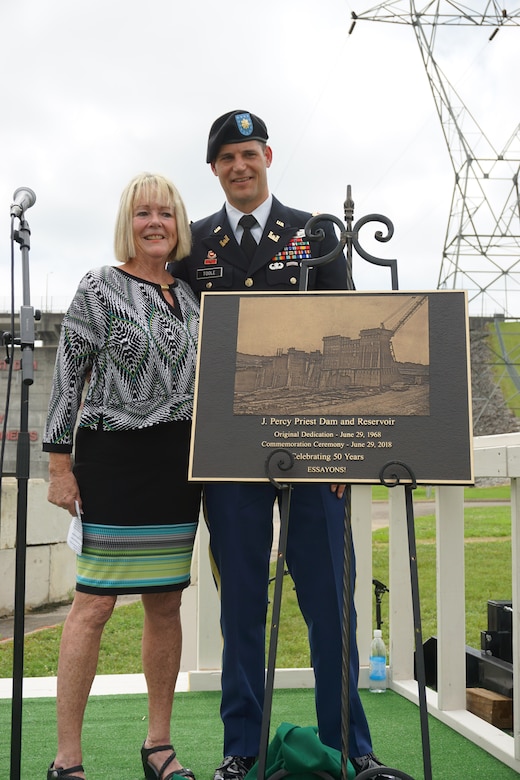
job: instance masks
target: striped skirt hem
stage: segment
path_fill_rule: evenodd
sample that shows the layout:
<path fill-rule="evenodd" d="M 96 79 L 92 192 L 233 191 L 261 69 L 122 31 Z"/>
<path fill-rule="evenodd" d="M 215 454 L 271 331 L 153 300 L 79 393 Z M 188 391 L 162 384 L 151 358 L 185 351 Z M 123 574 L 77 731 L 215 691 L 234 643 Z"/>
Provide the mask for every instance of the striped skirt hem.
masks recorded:
<path fill-rule="evenodd" d="M 170 525 L 122 526 L 100 525 L 83 523 L 83 552 L 77 556 L 77 590 L 84 592 L 109 595 L 130 593 L 159 592 L 184 589 L 190 584 L 190 571 L 193 547 L 197 523 Z"/>

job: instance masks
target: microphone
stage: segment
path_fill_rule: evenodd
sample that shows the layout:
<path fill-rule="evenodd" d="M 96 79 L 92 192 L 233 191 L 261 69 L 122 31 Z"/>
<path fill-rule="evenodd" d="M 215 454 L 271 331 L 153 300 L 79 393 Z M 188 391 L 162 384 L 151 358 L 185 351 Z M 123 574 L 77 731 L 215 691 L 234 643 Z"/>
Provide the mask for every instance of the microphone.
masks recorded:
<path fill-rule="evenodd" d="M 19 187 L 13 194 L 14 201 L 11 205 L 10 217 L 20 217 L 24 211 L 34 205 L 36 198 L 35 193 L 29 187 Z"/>

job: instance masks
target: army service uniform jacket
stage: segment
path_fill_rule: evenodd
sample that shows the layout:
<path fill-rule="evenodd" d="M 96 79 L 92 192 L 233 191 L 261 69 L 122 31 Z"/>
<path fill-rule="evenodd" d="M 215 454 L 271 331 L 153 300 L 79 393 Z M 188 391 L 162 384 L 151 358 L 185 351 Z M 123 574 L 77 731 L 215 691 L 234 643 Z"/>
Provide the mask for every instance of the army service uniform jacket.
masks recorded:
<path fill-rule="evenodd" d="M 268 597 L 267 566 L 271 550 L 273 507 L 279 490 L 267 480 L 263 482 L 209 482 L 204 485 L 204 509 L 210 532 L 210 547 L 219 589 L 223 638 L 221 718 L 224 726 L 224 755 L 257 755 L 261 734 L 265 687 L 265 606 Z M 291 520 L 288 531 L 287 561 L 309 628 L 309 637 L 315 675 L 317 717 L 322 742 L 339 750 L 342 742 L 342 681 L 343 669 L 340 605 L 343 601 L 342 569 L 343 565 L 345 497 L 339 501 L 327 483 L 294 484 L 291 499 Z M 299 292 L 300 264 L 303 257 L 323 257 L 338 245 L 331 222 L 324 222 L 325 239 L 309 242 L 304 235 L 304 226 L 312 215 L 283 206 L 273 198 L 271 211 L 255 254 L 249 262 L 235 239 L 225 209 L 192 225 L 193 247 L 190 256 L 169 266 L 171 273 L 188 282 L 196 294 L 219 292 Z M 359 658 L 356 640 L 356 611 L 352 608 L 349 662 L 349 755 L 357 757 L 372 752 L 370 732 L 358 691 Z M 341 290 L 347 287 L 346 258 L 340 253 L 332 262 L 309 271 L 308 288 L 312 290 Z M 351 584 L 353 592 L 355 577 L 355 558 L 352 554 Z"/>
<path fill-rule="evenodd" d="M 252 260 L 248 261 L 236 240 L 228 220 L 225 207 L 218 212 L 192 224 L 193 247 L 190 256 L 170 265 L 171 274 L 189 283 L 199 298 L 202 292 L 259 291 L 299 291 L 301 259 L 324 256 L 333 250 L 338 242 L 331 222 L 325 222 L 317 224 L 325 230 L 325 239 L 309 241 L 305 236 L 304 226 L 311 217 L 310 213 L 286 207 L 273 197 L 271 210 L 262 236 Z M 337 258 L 323 266 L 309 269 L 307 288 L 312 290 L 347 289 L 347 273 L 345 257 L 340 252 Z"/>

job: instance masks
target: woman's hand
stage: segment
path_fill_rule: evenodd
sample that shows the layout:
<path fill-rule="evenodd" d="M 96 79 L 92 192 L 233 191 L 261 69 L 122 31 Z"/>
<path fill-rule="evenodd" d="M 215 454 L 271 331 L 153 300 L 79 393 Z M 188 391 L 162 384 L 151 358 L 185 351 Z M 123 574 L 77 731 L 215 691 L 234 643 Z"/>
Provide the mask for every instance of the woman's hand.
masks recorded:
<path fill-rule="evenodd" d="M 75 501 L 78 501 L 81 510 L 81 499 L 78 485 L 72 470 L 71 460 L 70 455 L 58 453 L 49 453 L 49 478 L 48 501 L 68 511 L 72 515 L 76 515 Z"/>

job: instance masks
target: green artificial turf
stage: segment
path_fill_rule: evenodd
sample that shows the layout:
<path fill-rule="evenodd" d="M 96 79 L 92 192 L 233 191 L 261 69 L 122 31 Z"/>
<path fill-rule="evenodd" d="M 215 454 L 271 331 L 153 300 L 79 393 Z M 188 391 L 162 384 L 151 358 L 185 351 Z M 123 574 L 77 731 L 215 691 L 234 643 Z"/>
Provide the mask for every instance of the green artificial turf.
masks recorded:
<path fill-rule="evenodd" d="M 147 729 L 147 701 L 145 695 L 93 696 L 88 703 L 84 729 L 84 763 L 88 780 L 143 780 L 139 751 Z M 400 769 L 418 780 L 424 777 L 419 711 L 417 706 L 392 691 L 381 694 L 371 694 L 363 690 L 361 696 L 370 725 L 376 752 L 387 765 Z M 220 692 L 193 692 L 176 694 L 172 724 L 172 738 L 181 762 L 193 769 L 198 780 L 210 780 L 222 754 L 222 728 L 219 716 Z M 518 777 L 517 773 L 434 718 L 429 716 L 432 776 L 436 780 L 467 780 L 475 778 L 497 778 L 508 780 Z M 49 698 L 25 700 L 23 714 L 22 765 L 21 780 L 43 779 L 55 749 L 55 701 Z M 313 690 L 274 690 L 272 714 L 272 737 L 278 725 L 287 722 L 302 726 L 315 725 Z M 1 777 L 9 777 L 10 756 L 9 745 L 11 706 L 7 699 L 0 702 L 0 755 Z"/>

